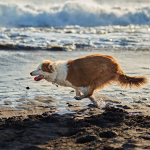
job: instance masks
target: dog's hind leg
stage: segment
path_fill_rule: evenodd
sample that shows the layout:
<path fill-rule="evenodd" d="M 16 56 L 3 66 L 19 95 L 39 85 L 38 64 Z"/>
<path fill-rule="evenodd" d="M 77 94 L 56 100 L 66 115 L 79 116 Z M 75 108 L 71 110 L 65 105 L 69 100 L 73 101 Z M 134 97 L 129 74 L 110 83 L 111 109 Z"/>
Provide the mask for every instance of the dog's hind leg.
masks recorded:
<path fill-rule="evenodd" d="M 89 98 L 93 104 L 93 105 L 98 107 L 99 106 L 98 101 L 97 102 L 94 96 L 94 95 L 90 96 Z"/>

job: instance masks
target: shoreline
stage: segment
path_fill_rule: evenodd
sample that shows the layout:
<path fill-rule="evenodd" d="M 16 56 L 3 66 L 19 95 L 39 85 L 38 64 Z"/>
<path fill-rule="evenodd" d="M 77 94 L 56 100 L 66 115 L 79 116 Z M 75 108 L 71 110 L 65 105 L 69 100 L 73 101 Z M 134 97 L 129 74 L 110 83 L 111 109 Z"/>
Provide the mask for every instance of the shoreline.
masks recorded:
<path fill-rule="evenodd" d="M 57 45 L 55 46 L 50 46 L 50 45 L 43 47 L 37 46 L 33 47 L 35 46 L 29 46 L 10 44 L 0 44 L 0 51 L 21 51 L 19 52 L 24 51 L 26 52 L 31 51 L 36 52 L 41 51 L 58 52 L 63 52 L 61 51 L 65 52 L 82 51 L 86 51 L 88 48 L 88 51 L 110 51 L 110 49 L 115 52 L 116 51 L 120 52 L 123 51 L 145 51 L 149 52 L 150 50 L 150 48 L 147 46 L 143 47 L 145 46 L 132 47 L 134 46 L 111 46 L 93 47 L 89 45 L 79 44 L 75 44 L 74 46 L 70 45 L 62 46 Z"/>

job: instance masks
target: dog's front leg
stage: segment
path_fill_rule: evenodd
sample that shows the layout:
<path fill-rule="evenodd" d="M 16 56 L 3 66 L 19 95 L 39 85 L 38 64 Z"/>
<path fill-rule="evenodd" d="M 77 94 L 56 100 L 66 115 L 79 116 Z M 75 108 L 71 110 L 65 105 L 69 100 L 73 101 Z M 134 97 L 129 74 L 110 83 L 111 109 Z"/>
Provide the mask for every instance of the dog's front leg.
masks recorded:
<path fill-rule="evenodd" d="M 85 96 L 83 95 L 81 95 L 81 91 L 84 95 L 87 91 L 87 87 L 80 87 L 76 89 L 76 96 L 74 97 L 76 100 L 80 100 L 84 98 L 81 98 Z"/>
<path fill-rule="evenodd" d="M 93 90 L 89 87 L 80 87 L 77 89 L 83 93 L 83 95 L 77 96 L 75 96 L 76 101 L 77 100 L 81 100 L 81 99 L 90 97 L 93 93 Z"/>
<path fill-rule="evenodd" d="M 78 88 L 80 89 L 75 91 L 80 95 L 75 94 L 77 95 L 74 97 L 76 100 L 80 100 L 84 98 L 89 98 L 93 104 L 94 105 L 98 107 L 99 107 L 99 105 L 95 98 L 93 94 L 94 90 L 89 87 L 88 88 L 84 87 L 85 88 L 81 87 L 83 88 Z M 84 95 L 81 95 L 81 91 L 83 94 Z"/>
<path fill-rule="evenodd" d="M 81 92 L 77 89 L 76 90 L 76 97 L 81 96 Z"/>

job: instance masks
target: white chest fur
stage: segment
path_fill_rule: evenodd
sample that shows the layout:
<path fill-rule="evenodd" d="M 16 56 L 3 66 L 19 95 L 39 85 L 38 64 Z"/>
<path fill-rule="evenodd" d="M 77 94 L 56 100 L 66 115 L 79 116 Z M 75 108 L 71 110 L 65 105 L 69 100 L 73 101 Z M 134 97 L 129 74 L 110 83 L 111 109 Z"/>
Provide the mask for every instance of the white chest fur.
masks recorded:
<path fill-rule="evenodd" d="M 56 84 L 64 86 L 69 87 L 73 87 L 73 86 L 70 82 L 66 80 L 68 70 L 67 65 L 67 61 L 59 61 L 55 63 L 55 69 L 57 73 L 57 75 L 55 79 L 55 83 L 58 83 Z"/>

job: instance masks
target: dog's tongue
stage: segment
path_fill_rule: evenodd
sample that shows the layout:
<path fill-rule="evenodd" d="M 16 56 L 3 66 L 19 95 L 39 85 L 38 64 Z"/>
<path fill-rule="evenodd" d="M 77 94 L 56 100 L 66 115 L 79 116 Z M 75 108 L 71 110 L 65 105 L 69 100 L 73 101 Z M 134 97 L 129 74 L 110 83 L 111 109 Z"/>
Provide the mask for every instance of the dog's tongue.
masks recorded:
<path fill-rule="evenodd" d="M 41 75 L 40 75 L 36 77 L 35 76 L 34 81 L 39 81 L 45 76 Z"/>

